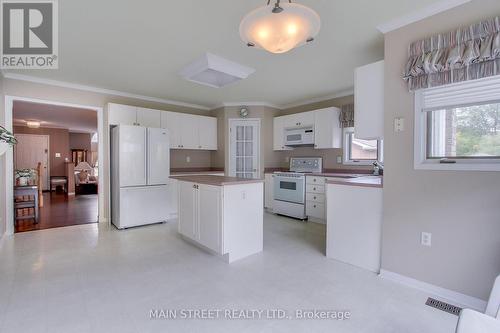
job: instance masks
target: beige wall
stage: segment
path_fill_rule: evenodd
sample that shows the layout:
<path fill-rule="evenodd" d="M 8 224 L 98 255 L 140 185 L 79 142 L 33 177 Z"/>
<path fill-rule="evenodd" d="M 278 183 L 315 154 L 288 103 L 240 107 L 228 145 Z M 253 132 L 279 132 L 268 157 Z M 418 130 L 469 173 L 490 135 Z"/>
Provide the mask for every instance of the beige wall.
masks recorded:
<path fill-rule="evenodd" d="M 145 101 L 132 98 L 128 98 L 120 96 L 109 95 L 66 88 L 4 78 L 4 91 L 5 95 L 11 96 L 33 98 L 56 102 L 76 104 L 85 106 L 100 107 L 104 108 L 107 103 L 117 103 L 177 112 L 182 112 L 196 114 L 208 114 L 208 111 L 198 109 L 179 106 Z M 103 192 L 105 200 L 104 205 L 104 217 L 108 218 L 108 213 L 109 183 L 105 180 Z M 109 133 L 106 128 L 103 140 L 104 147 L 109 147 Z M 109 161 L 107 157 L 109 152 L 107 148 L 104 152 L 104 164 L 105 170 L 108 169 Z M 0 170 L 5 170 L 5 160 L 1 160 Z M 107 114 L 104 112 L 104 118 L 107 119 Z"/>
<path fill-rule="evenodd" d="M 500 0 L 476 0 L 465 5 L 389 33 L 385 37 L 385 99 L 386 103 L 385 126 L 385 151 L 384 206 L 382 258 L 382 268 L 432 284 L 486 300 L 491 289 L 494 279 L 500 272 L 500 174 L 496 172 L 470 172 L 416 171 L 413 167 L 413 147 L 414 99 L 401 77 L 406 62 L 409 43 L 434 34 L 445 32 L 500 14 Z M 399 133 L 392 132 L 392 124 L 395 117 L 403 117 L 406 122 L 406 131 Z M 432 248 L 420 246 L 420 235 L 423 231 L 432 233 Z"/>
<path fill-rule="evenodd" d="M 263 177 L 264 167 L 275 167 L 279 166 L 278 155 L 273 150 L 273 119 L 280 110 L 263 106 L 250 106 L 248 118 L 257 118 L 261 120 L 260 155 L 260 163 L 261 175 Z M 240 107 L 224 107 L 212 111 L 212 115 L 218 117 L 218 133 L 219 151 L 212 153 L 212 165 L 215 167 L 223 167 L 229 171 L 229 152 L 227 148 L 229 145 L 229 119 L 240 119 L 239 113 Z"/>
<path fill-rule="evenodd" d="M 212 152 L 210 151 L 186 150 L 171 150 L 170 156 L 171 156 L 170 164 L 171 168 L 208 168 L 212 166 L 211 160 Z M 187 162 L 187 158 L 188 156 L 191 162 Z"/>
<path fill-rule="evenodd" d="M 332 169 L 371 169 L 371 166 L 359 166 L 345 165 L 341 163 L 337 163 L 337 158 L 339 155 L 342 159 L 343 153 L 343 149 L 324 149 L 320 150 L 309 147 L 304 147 L 300 148 L 295 148 L 294 150 L 277 152 L 275 158 L 278 162 L 278 167 L 289 167 L 289 157 L 323 157 L 323 168 Z M 347 104 L 354 103 L 354 95 L 350 95 L 319 102 L 300 106 L 279 111 L 278 116 L 310 111 L 330 107 L 340 107 Z"/>
<path fill-rule="evenodd" d="M 91 161 L 92 144 L 91 143 L 92 134 L 86 133 L 69 133 L 69 150 L 76 149 L 82 149 L 87 150 L 87 161 Z"/>
<path fill-rule="evenodd" d="M 14 126 L 14 134 L 24 134 L 49 135 L 49 146 L 50 154 L 49 161 L 50 165 L 49 172 L 49 176 L 65 176 L 65 158 L 71 160 L 70 145 L 69 133 L 67 129 L 45 128 L 40 128 L 36 129 L 23 126 Z M 61 157 L 55 157 L 56 153 L 60 153 Z"/>

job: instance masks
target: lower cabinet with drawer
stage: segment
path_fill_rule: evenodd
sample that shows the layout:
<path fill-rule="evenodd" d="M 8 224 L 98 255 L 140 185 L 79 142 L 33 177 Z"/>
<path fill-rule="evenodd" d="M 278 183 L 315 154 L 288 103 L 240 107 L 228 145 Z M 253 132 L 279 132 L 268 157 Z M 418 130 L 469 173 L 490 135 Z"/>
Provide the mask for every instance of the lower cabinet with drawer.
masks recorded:
<path fill-rule="evenodd" d="M 322 223 L 326 223 L 325 187 L 325 177 L 313 176 L 306 176 L 306 214 L 311 221 L 316 222 Z"/>

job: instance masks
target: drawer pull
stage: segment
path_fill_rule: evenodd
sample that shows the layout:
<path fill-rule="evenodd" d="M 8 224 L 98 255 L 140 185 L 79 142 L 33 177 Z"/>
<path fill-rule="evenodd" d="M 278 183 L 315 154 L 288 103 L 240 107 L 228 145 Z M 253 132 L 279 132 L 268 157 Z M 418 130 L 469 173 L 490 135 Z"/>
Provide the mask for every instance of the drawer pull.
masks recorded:
<path fill-rule="evenodd" d="M 313 179 L 314 182 L 318 181 L 316 180 L 318 179 Z"/>
<path fill-rule="evenodd" d="M 313 205 L 314 208 L 316 208 L 316 205 Z"/>
<path fill-rule="evenodd" d="M 314 199 L 317 199 L 316 195 L 315 197 L 314 195 Z"/>
<path fill-rule="evenodd" d="M 315 186 L 313 189 L 314 190 L 316 190 Z"/>

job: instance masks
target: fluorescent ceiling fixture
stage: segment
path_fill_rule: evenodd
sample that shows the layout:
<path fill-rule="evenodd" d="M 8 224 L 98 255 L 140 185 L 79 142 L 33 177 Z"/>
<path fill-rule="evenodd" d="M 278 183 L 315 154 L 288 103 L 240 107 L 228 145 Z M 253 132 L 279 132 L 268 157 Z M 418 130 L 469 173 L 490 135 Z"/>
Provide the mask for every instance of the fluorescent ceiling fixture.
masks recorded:
<path fill-rule="evenodd" d="M 209 53 L 205 53 L 202 57 L 185 67 L 179 74 L 187 80 L 190 81 L 216 88 L 220 88 L 240 80 L 245 79 L 251 74 L 255 72 L 255 69 L 251 68 Z"/>
<path fill-rule="evenodd" d="M 26 123 L 27 127 L 32 128 L 39 128 L 41 124 L 40 122 L 36 121 L 26 121 Z"/>
<path fill-rule="evenodd" d="M 276 0 L 275 6 L 270 6 L 270 0 L 266 6 L 259 7 L 245 16 L 240 25 L 240 38 L 250 47 L 256 47 L 264 49 L 272 53 L 285 53 L 292 49 L 313 41 L 320 29 L 321 23 L 319 15 L 313 10 L 305 6 L 290 2 L 281 4 L 280 0 Z"/>

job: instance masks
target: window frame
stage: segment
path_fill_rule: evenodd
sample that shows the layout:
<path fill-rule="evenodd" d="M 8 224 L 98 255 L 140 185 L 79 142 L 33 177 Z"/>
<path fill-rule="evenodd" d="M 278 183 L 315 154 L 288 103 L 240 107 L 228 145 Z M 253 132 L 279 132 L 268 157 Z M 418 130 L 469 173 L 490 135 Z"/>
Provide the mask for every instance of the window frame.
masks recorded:
<path fill-rule="evenodd" d="M 421 170 L 454 171 L 500 171 L 500 158 L 496 157 L 484 157 L 466 158 L 462 157 L 450 158 L 445 158 L 427 157 L 427 151 L 429 143 L 428 140 L 428 133 L 427 112 L 438 110 L 445 108 L 454 108 L 466 106 L 494 103 L 499 102 L 496 100 L 489 101 L 479 100 L 475 103 L 451 105 L 444 105 L 441 107 L 434 107 L 426 110 L 424 107 L 424 91 L 428 89 L 422 89 L 414 92 L 415 107 L 414 114 L 414 170 Z"/>
<path fill-rule="evenodd" d="M 383 140 L 377 139 L 377 159 L 356 160 L 350 159 L 351 151 L 351 135 L 354 135 L 354 127 L 343 128 L 343 165 L 350 165 L 371 166 L 375 162 L 383 163 Z"/>

